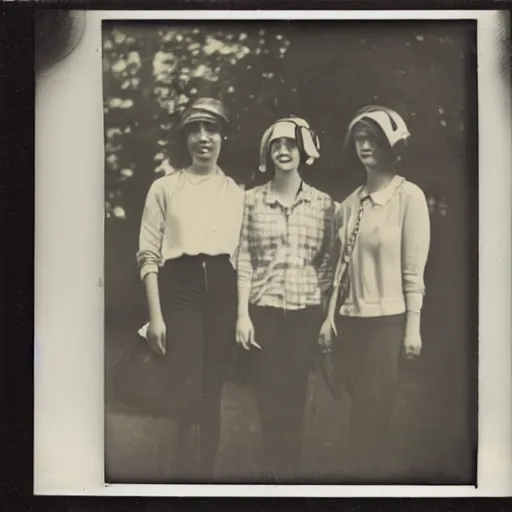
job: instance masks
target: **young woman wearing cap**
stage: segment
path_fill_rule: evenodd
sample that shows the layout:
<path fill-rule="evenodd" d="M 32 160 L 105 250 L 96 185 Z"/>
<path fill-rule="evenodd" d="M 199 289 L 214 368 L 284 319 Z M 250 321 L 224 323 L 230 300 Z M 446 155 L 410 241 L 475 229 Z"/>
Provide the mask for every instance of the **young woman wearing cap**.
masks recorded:
<path fill-rule="evenodd" d="M 198 98 L 184 112 L 180 128 L 190 159 L 190 165 L 155 181 L 149 190 L 142 219 L 137 259 L 146 290 L 149 313 L 148 342 L 168 366 L 169 408 L 178 420 L 180 459 L 179 476 L 193 476 L 209 480 L 213 477 L 215 460 L 220 436 L 220 413 L 221 391 L 236 321 L 236 274 L 230 260 L 237 247 L 243 212 L 243 190 L 217 166 L 217 162 L 222 143 L 222 135 L 228 125 L 228 119 L 222 103 L 211 98 Z M 195 461 L 185 437 L 193 424 L 199 425 L 199 467 Z"/>
<path fill-rule="evenodd" d="M 317 346 L 316 342 L 323 315 L 321 304 L 327 289 L 331 285 L 333 268 L 331 255 L 334 236 L 334 202 L 328 195 L 303 182 L 299 169 L 302 164 L 310 164 L 319 157 L 318 139 L 304 119 L 291 117 L 276 121 L 264 134 L 261 143 L 261 172 L 271 168 L 273 176 L 269 182 L 246 192 L 244 216 L 237 260 L 239 301 L 237 327 L 237 342 L 248 351 L 248 362 L 254 382 L 261 424 L 264 449 L 269 471 L 280 481 L 293 478 L 300 467 L 302 423 L 305 406 L 308 375 Z"/>
<path fill-rule="evenodd" d="M 419 357 L 421 350 L 420 318 L 425 287 L 423 277 L 429 249 L 430 237 L 429 213 L 425 196 L 420 188 L 397 174 L 397 166 L 404 143 L 410 135 L 404 120 L 393 110 L 379 106 L 361 109 L 349 124 L 346 142 L 366 171 L 366 183 L 355 190 L 339 207 L 338 240 L 341 246 L 327 318 L 320 331 L 320 344 L 328 351 L 332 345 L 334 359 L 339 366 L 345 387 L 351 397 L 350 430 L 351 463 L 356 474 L 366 478 L 378 478 L 388 461 L 386 451 L 389 447 L 390 419 L 394 403 L 400 353 L 407 358 Z"/>

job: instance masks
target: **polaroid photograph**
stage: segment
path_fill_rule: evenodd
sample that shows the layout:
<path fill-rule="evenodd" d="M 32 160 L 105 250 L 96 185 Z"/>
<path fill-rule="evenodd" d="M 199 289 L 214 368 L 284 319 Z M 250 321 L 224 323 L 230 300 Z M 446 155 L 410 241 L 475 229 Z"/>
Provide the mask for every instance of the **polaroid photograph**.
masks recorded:
<path fill-rule="evenodd" d="M 493 232 L 509 214 L 510 86 L 502 50 L 505 19 L 495 12 L 299 12 L 251 12 L 87 12 L 81 17 L 74 51 L 38 74 L 36 134 L 36 343 L 44 339 L 36 364 L 35 492 L 39 494 L 160 495 L 480 496 L 509 494 L 512 465 L 505 455 L 510 447 L 510 340 L 502 317 L 511 300 L 494 296 L 511 271 L 505 257 L 497 269 L 493 250 L 510 256 L 510 236 Z M 60 249 L 49 242 L 65 229 L 68 256 L 57 272 Z M 77 194 L 58 193 L 72 186 Z"/>

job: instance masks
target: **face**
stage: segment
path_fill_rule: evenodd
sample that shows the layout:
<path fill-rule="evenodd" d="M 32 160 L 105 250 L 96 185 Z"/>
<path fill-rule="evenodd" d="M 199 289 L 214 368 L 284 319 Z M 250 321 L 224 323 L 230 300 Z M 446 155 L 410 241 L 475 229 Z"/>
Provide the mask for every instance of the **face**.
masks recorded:
<path fill-rule="evenodd" d="M 219 126 L 213 122 L 208 122 L 203 121 L 192 123 L 187 126 L 187 146 L 191 156 L 194 161 L 205 164 L 217 161 L 221 147 L 221 135 Z"/>
<path fill-rule="evenodd" d="M 289 172 L 297 170 L 300 164 L 300 152 L 296 142 L 294 139 L 286 138 L 282 138 L 272 141 L 270 148 L 270 156 L 276 170 L 279 170 L 283 172 Z"/>
<path fill-rule="evenodd" d="M 377 167 L 388 163 L 389 157 L 389 150 L 382 143 L 374 132 L 370 129 L 366 127 L 356 127 L 354 134 L 355 147 L 358 158 L 365 167 Z"/>

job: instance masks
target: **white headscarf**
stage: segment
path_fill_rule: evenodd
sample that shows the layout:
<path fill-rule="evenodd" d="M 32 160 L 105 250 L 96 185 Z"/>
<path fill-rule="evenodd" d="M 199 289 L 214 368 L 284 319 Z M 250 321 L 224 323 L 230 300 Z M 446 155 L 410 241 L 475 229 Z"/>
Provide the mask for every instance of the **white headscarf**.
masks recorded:
<path fill-rule="evenodd" d="M 345 142 L 348 143 L 355 125 L 360 121 L 370 120 L 377 124 L 383 132 L 391 147 L 394 147 L 399 141 L 409 139 L 410 133 L 406 124 L 402 117 L 395 111 L 386 107 L 378 106 L 368 106 L 360 110 L 351 121 L 348 127 L 347 137 Z"/>
<path fill-rule="evenodd" d="M 319 140 L 315 133 L 311 129 L 309 125 L 304 119 L 292 116 L 280 119 L 270 126 L 264 133 L 261 140 L 260 149 L 260 163 L 259 170 L 266 173 L 267 167 L 267 161 L 269 148 L 272 141 L 282 138 L 289 138 L 296 141 L 300 151 L 306 158 L 305 164 L 310 165 L 320 157 L 319 151 L 320 147 Z"/>

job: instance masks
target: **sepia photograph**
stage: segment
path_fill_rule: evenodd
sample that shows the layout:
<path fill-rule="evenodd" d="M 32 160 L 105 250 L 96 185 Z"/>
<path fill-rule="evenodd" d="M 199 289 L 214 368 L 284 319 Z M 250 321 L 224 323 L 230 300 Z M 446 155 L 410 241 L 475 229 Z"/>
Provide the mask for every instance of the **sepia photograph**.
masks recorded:
<path fill-rule="evenodd" d="M 107 20 L 102 24 L 105 193 L 105 481 L 111 483 L 267 483 L 476 485 L 477 409 L 478 144 L 476 22 L 472 21 L 155 21 Z"/>
<path fill-rule="evenodd" d="M 169 497 L 497 497 L 510 495 L 511 388 L 510 299 L 511 140 L 509 18 L 501 11 L 280 11 L 276 10 L 70 11 L 44 9 L 34 19 L 35 57 L 32 67 L 35 83 L 34 342 L 28 358 L 33 357 L 33 496 L 131 497 L 135 507 L 152 502 L 172 507 Z M 10 344 L 16 383 L 31 371 L 14 345 Z M 27 155 L 14 143 L 10 149 L 22 160 L 9 179 L 20 186 Z M 16 81 L 11 91 L 20 98 L 33 84 Z M 8 135 L 15 142 L 26 130 Z"/>

